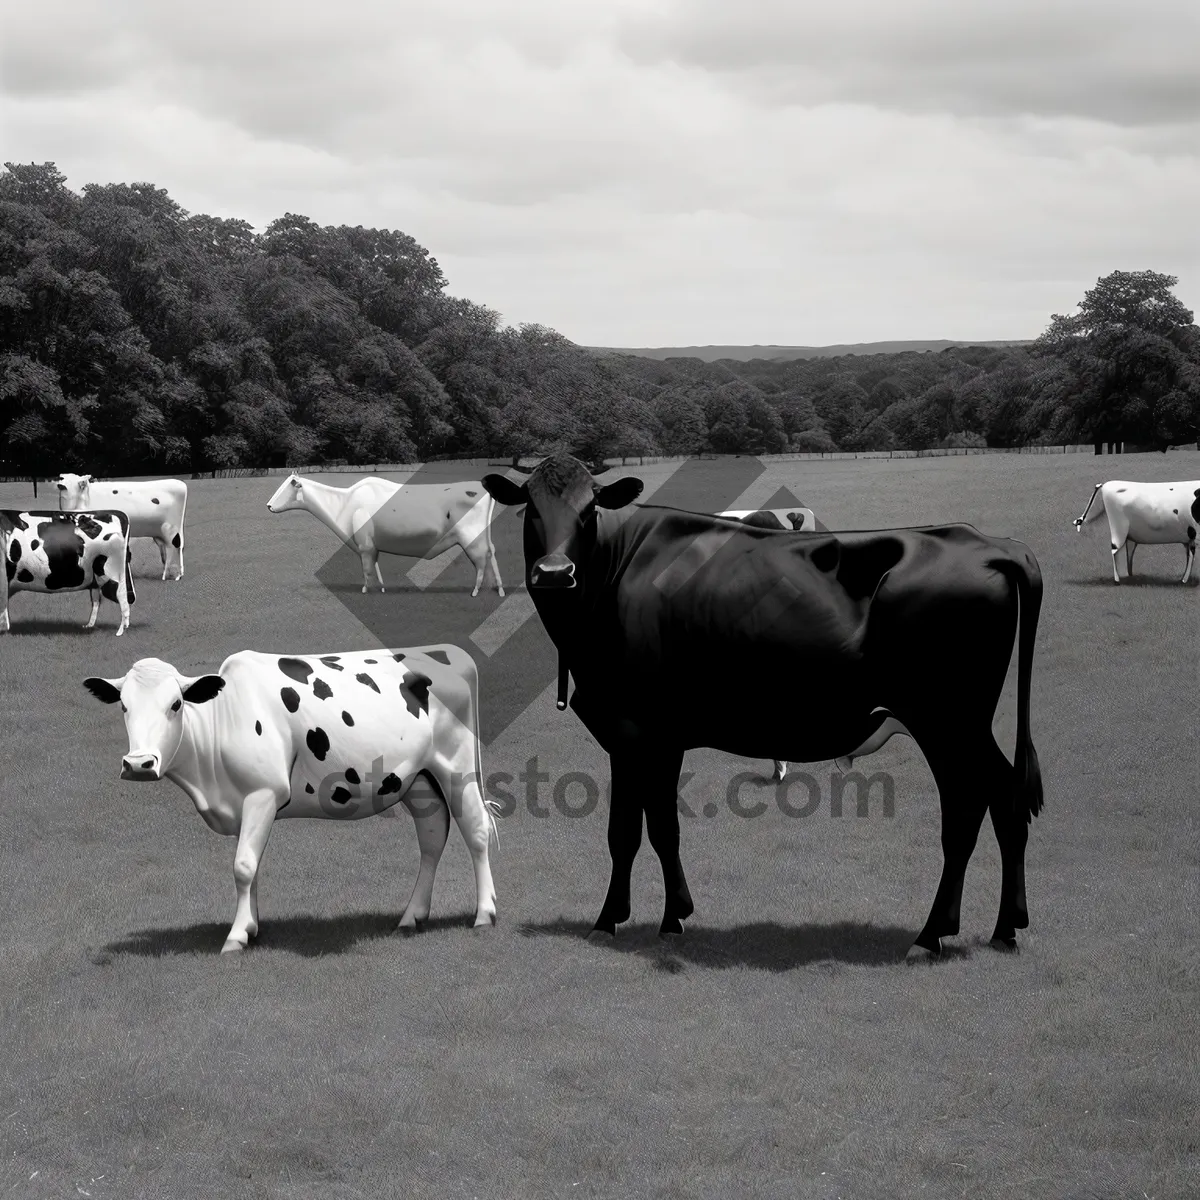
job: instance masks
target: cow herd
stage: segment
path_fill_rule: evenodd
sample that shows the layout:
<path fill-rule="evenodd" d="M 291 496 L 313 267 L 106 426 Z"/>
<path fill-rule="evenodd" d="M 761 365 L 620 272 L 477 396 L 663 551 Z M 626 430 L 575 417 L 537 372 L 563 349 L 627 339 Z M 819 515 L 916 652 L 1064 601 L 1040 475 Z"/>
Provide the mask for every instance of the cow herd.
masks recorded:
<path fill-rule="evenodd" d="M 505 595 L 490 531 L 496 505 L 523 506 L 524 580 L 559 659 L 559 708 L 569 705 L 610 758 L 612 781 L 608 838 L 613 874 L 592 934 L 611 935 L 630 917 L 630 876 L 644 827 L 665 879 L 662 935 L 680 934 L 693 909 L 680 855 L 677 788 L 685 751 L 699 746 L 773 760 L 780 780 L 788 762 L 836 761 L 842 770 L 901 732 L 918 743 L 938 784 L 944 865 L 931 911 L 910 953 L 938 955 L 942 937 L 957 935 L 965 871 L 985 815 L 990 815 L 1002 856 L 1001 898 L 992 944 L 1010 950 L 1028 923 L 1024 859 L 1029 825 L 1043 804 L 1042 781 L 1031 732 L 1030 689 L 1042 584 L 1037 560 L 1023 542 L 984 536 L 967 524 L 843 533 L 823 530 L 810 509 L 698 513 L 635 503 L 644 485 L 632 477 L 601 486 L 590 468 L 569 455 L 552 455 L 518 481 L 501 474 L 457 485 L 404 486 L 373 477 L 341 489 L 291 474 L 268 501 L 268 511 L 308 510 L 362 558 L 363 590 L 382 581 L 380 553 L 431 559 L 457 544 L 475 567 L 474 598 L 487 578 Z M 481 790 L 478 673 L 466 650 L 445 644 L 313 654 L 235 653 L 213 674 L 187 678 L 159 658 L 140 658 L 121 678 L 87 678 L 83 685 L 101 702 L 121 705 L 129 741 L 121 778 L 176 783 L 213 831 L 238 838 L 234 866 L 238 906 L 222 951 L 241 951 L 258 931 L 257 870 L 275 819 L 295 816 L 358 819 L 402 803 L 414 818 L 420 853 L 418 876 L 398 928 L 411 931 L 428 918 L 435 873 L 454 818 L 475 866 L 476 926 L 495 924 L 496 896 L 489 859 L 496 824 Z M 90 591 L 93 628 L 103 597 L 119 605 L 123 635 L 136 597 L 129 559 L 131 538 L 153 538 L 162 557 L 162 579 L 182 580 L 187 485 L 181 481 L 121 482 L 65 473 L 56 482 L 59 510 L 0 510 L 1 553 L 0 633 L 9 629 L 8 604 L 12 592 Z M 1076 527 L 1107 514 L 1115 583 L 1121 547 L 1131 576 L 1136 545 L 1180 542 L 1187 552 L 1183 583 L 1189 581 L 1200 523 L 1200 481 L 1152 484 L 1116 481 L 1097 486 Z M 1018 663 L 1017 738 L 1011 765 L 990 729 L 1015 643 Z M 798 680 L 812 701 L 797 721 L 794 698 Z M 422 774 L 434 791 L 412 788 Z"/>

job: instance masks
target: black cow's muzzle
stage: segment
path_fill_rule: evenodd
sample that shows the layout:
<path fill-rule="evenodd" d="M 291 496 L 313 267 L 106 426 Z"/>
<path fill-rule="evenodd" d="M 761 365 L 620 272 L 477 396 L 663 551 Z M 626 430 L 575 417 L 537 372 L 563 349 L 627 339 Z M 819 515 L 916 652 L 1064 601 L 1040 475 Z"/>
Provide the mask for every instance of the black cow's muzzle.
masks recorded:
<path fill-rule="evenodd" d="M 530 587 L 557 589 L 569 589 L 577 586 L 575 578 L 575 564 L 564 556 L 554 555 L 541 559 L 534 564 L 530 573 Z"/>
<path fill-rule="evenodd" d="M 120 778 L 124 780 L 139 781 L 157 781 L 160 777 L 160 757 L 154 753 L 141 753 L 123 757 Z"/>

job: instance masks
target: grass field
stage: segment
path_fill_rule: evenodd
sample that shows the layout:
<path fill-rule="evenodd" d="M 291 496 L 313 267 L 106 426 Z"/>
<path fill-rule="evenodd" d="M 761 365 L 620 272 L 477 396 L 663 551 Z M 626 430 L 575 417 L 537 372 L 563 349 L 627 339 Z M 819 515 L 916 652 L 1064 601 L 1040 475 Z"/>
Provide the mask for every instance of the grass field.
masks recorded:
<path fill-rule="evenodd" d="M 151 543 L 136 543 L 137 598 L 128 635 L 115 638 L 116 607 L 105 602 L 96 632 L 85 634 L 86 596 L 14 596 L 11 635 L 0 637 L 0 1022 L 0 1197 L 901 1197 L 1182 1197 L 1200 1192 L 1200 971 L 1196 929 L 1200 875 L 1198 586 L 1181 586 L 1183 547 L 1142 548 L 1133 584 L 1111 585 L 1105 524 L 1077 536 L 1070 524 L 1103 478 L 1196 479 L 1200 453 L 1105 458 L 1004 456 L 786 463 L 770 467 L 742 508 L 787 485 L 832 529 L 962 521 L 1030 544 L 1046 578 L 1033 687 L 1033 731 L 1046 783 L 1046 809 L 1033 825 L 1027 858 L 1030 923 L 1016 957 L 987 948 L 999 898 L 999 856 L 989 821 L 967 874 L 960 935 L 939 964 L 897 962 L 926 917 L 940 872 L 939 817 L 931 774 L 907 737 L 856 765 L 894 778 L 896 814 L 830 816 L 831 763 L 800 765 L 822 784 L 822 805 L 803 820 L 784 816 L 765 785 L 741 793 L 768 806 L 749 820 L 723 802 L 732 776 L 771 767 L 706 750 L 688 754 L 686 802 L 717 811 L 683 822 L 683 858 L 697 910 L 681 943 L 660 944 L 661 873 L 645 842 L 635 868 L 633 920 L 609 947 L 585 941 L 607 887 L 606 804 L 576 820 L 558 812 L 544 783 L 537 817 L 518 783 L 493 856 L 501 924 L 476 932 L 470 860 L 456 831 L 441 863 L 429 929 L 413 939 L 390 936 L 416 876 L 416 841 L 409 817 L 277 823 L 260 872 L 261 934 L 247 954 L 217 956 L 233 913 L 232 842 L 210 832 L 177 787 L 120 782 L 125 735 L 118 711 L 96 704 L 79 685 L 86 675 L 120 676 L 137 657 L 159 655 L 190 675 L 214 670 L 231 651 L 330 652 L 379 644 L 316 574 L 337 546 L 310 515 L 266 513 L 277 478 L 190 482 L 185 580 L 162 584 Z M 575 769 L 606 783 L 605 757 L 546 690 L 485 749 L 485 771 L 519 774 L 534 753 L 551 781 Z M 469 600 L 472 573 L 460 554 L 433 587 L 366 598 L 423 642 L 450 609 L 497 607 L 494 592 Z M 1015 729 L 1014 663 L 995 727 L 1009 754 Z M 509 542 L 498 547 L 508 587 L 519 584 L 522 563 Z M 0 483 L 0 507 L 32 504 L 32 487 Z M 534 621 L 521 634 L 549 663 L 550 644 Z M 613 471 L 661 482 L 671 466 Z M 410 564 L 384 559 L 389 585 Z"/>

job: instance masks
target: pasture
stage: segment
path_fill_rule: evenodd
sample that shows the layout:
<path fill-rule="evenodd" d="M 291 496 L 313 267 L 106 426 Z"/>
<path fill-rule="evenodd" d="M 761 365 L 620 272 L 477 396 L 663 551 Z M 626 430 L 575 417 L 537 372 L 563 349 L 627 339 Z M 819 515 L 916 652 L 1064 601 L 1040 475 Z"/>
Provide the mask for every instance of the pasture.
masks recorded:
<path fill-rule="evenodd" d="M 1183 547 L 1143 547 L 1135 580 L 1113 587 L 1104 522 L 1078 536 L 1070 525 L 1102 478 L 1184 479 L 1200 477 L 1200 455 L 1004 456 L 774 463 L 737 508 L 755 506 L 786 485 L 832 530 L 962 521 L 1028 543 L 1046 582 L 1033 679 L 1032 724 L 1047 795 L 1027 848 L 1029 919 L 1017 956 L 989 950 L 1001 865 L 988 821 L 967 874 L 960 935 L 935 965 L 897 962 L 926 917 L 940 872 L 939 815 L 932 778 L 911 740 L 899 737 L 855 768 L 892 776 L 896 811 L 831 816 L 832 763 L 791 765 L 818 781 L 821 804 L 803 819 L 783 814 L 768 783 L 743 786 L 741 816 L 725 800 L 738 771 L 769 777 L 771 763 L 689 752 L 681 853 L 697 909 L 681 941 L 660 943 L 661 872 L 645 840 L 634 870 L 632 920 L 609 946 L 585 941 L 607 888 L 606 805 L 572 818 L 553 803 L 553 782 L 576 770 L 607 786 L 606 759 L 573 715 L 554 710 L 552 649 L 535 618 L 519 631 L 528 654 L 544 656 L 546 688 L 484 748 L 484 770 L 519 776 L 532 756 L 546 777 L 532 805 L 520 781 L 492 854 L 500 925 L 475 932 L 471 862 L 455 829 L 439 869 L 430 926 L 411 939 L 391 935 L 416 876 L 416 839 L 405 811 L 357 822 L 279 821 L 260 870 L 260 935 L 242 957 L 217 956 L 233 913 L 232 842 L 209 831 L 179 788 L 117 779 L 127 745 L 120 715 L 84 693 L 85 675 L 121 676 L 137 657 L 162 656 L 188 675 L 214 671 L 233 650 L 326 653 L 380 644 L 347 606 L 361 571 L 351 555 L 343 591 L 316 578 L 338 545 L 310 515 L 266 512 L 277 478 L 190 481 L 185 581 L 164 583 L 152 543 L 133 543 L 137 597 L 128 634 L 114 638 L 116 607 L 105 601 L 96 630 L 85 634 L 86 596 L 15 595 L 0 649 L 0 1029 L 0 1195 L 60 1197 L 822 1197 L 1179 1197 L 1200 1192 L 1200 977 L 1196 931 L 1200 853 L 1197 578 L 1182 586 Z M 387 594 L 364 597 L 395 644 L 422 644 L 450 613 L 487 615 L 503 603 L 492 590 L 470 599 L 473 571 L 457 549 L 434 587 L 404 580 L 410 561 L 382 558 Z M 517 593 L 523 571 L 512 531 L 495 541 L 507 589 Z M 995 726 L 1011 755 L 1015 718 L 1015 656 Z M 31 485 L 0 484 L 0 506 L 33 505 Z M 671 465 L 612 470 L 661 482 Z M 821 701 L 796 680 L 797 714 Z M 321 478 L 343 486 L 366 472 Z"/>

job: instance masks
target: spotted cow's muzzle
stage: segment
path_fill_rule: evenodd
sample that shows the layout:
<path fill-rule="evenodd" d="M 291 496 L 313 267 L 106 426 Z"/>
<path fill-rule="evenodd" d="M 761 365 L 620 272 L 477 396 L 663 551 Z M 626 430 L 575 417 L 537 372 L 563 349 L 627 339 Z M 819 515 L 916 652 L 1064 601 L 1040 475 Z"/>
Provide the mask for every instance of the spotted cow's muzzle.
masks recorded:
<path fill-rule="evenodd" d="M 577 586 L 575 578 L 575 565 L 566 555 L 546 555 L 533 564 L 530 574 L 530 587 L 557 589 L 569 589 Z"/>
<path fill-rule="evenodd" d="M 161 758 L 156 752 L 144 752 L 126 755 L 122 760 L 120 778 L 124 780 L 141 781 L 156 781 L 160 779 Z"/>

